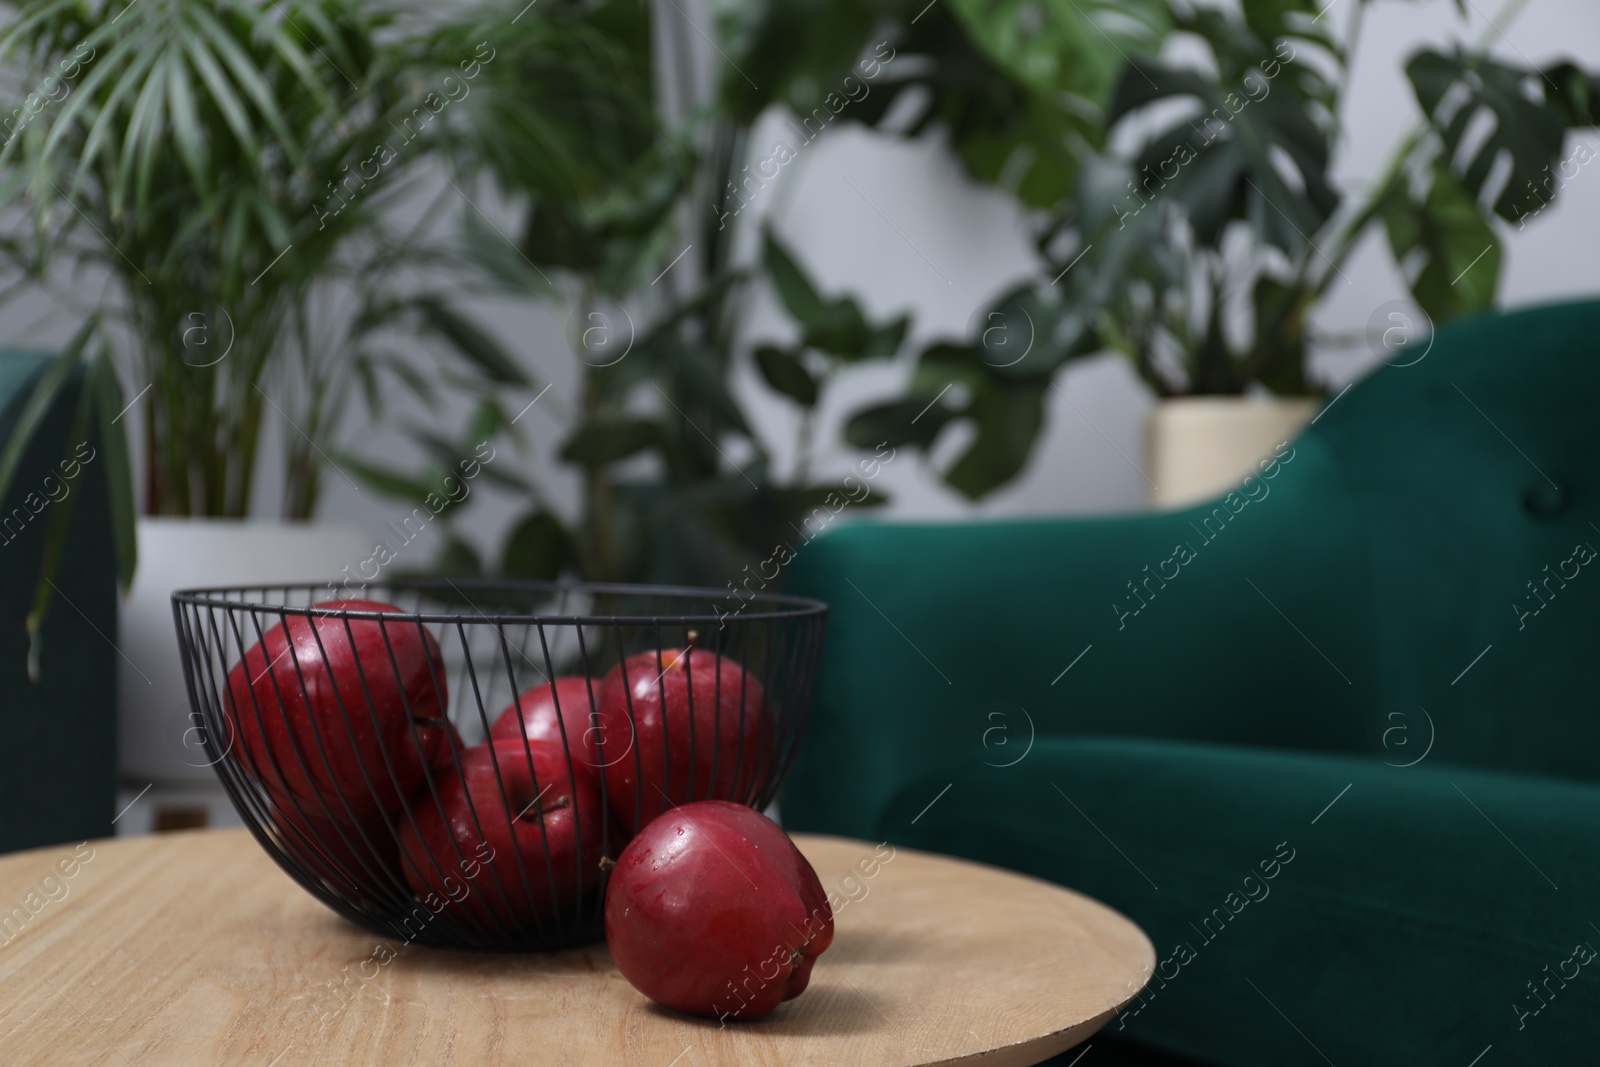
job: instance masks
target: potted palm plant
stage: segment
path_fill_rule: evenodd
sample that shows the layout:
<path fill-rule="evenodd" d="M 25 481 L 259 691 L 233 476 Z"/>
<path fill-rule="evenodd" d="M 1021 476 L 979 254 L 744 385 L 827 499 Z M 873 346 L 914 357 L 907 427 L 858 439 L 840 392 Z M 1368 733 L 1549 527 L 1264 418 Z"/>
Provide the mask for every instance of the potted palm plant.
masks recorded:
<path fill-rule="evenodd" d="M 209 775 L 188 724 L 167 599 L 172 588 L 212 581 L 271 581 L 337 567 L 358 555 L 362 540 L 349 530 L 306 525 L 318 497 L 324 444 L 338 420 L 345 369 L 317 319 L 314 293 L 371 251 L 384 192 L 405 160 L 374 167 L 371 152 L 406 101 L 398 70 L 401 45 L 380 43 L 388 17 L 352 0 L 292 0 L 270 5 L 204 0 L 141 0 L 106 8 L 59 1 L 16 8 L 0 33 L 0 54 L 23 81 L 58 86 L 0 148 L 0 201 L 24 213 L 28 232 L 5 246 L 15 269 L 36 281 L 99 275 L 108 281 L 89 328 L 62 359 L 91 361 L 99 378 L 114 364 L 126 386 L 125 410 L 113 413 L 137 442 L 139 569 L 122 611 L 121 763 L 124 774 L 167 779 Z M 278 522 L 261 522 L 256 482 L 265 441 L 283 440 L 286 488 Z"/>

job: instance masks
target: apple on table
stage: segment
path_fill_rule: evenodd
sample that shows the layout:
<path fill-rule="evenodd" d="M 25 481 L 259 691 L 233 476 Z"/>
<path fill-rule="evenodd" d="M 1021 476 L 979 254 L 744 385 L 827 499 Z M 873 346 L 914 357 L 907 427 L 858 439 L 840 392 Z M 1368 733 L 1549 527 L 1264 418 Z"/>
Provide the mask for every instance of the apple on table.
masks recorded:
<path fill-rule="evenodd" d="M 759 1018 L 806 990 L 815 960 L 830 946 L 833 936 L 833 913 L 815 870 L 778 825 L 747 806 L 713 799 L 686 804 L 654 820 L 622 850 L 607 889 L 605 909 L 606 941 L 618 969 L 637 990 L 661 1005 L 687 1013 L 726 1020 Z"/>

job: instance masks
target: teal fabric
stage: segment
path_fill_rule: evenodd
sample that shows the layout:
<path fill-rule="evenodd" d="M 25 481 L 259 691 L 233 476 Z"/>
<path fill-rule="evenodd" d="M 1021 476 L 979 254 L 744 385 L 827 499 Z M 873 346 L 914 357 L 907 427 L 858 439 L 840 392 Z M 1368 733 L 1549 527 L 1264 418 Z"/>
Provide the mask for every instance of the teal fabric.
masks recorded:
<path fill-rule="evenodd" d="M 1600 777 L 1600 516 L 1600 304 L 1589 302 L 1484 317 L 1446 327 L 1415 366 L 1383 368 L 1341 395 L 1236 492 L 1198 508 L 1129 516 L 959 524 L 854 524 L 808 544 L 793 563 L 791 589 L 826 600 L 833 610 L 807 736 L 782 800 L 792 828 L 905 840 L 1035 873 L 1092 891 L 1166 938 L 1200 900 L 1097 867 L 1105 839 L 1081 836 L 1053 781 L 1097 821 L 1112 817 L 1153 866 L 1221 869 L 1288 836 L 1286 804 L 1311 804 L 1325 785 L 1360 781 L 1315 829 L 1389 791 L 1420 815 L 1390 812 L 1392 839 L 1333 827 L 1280 899 L 1357 893 L 1338 872 L 1360 872 L 1373 909 L 1313 914 L 1293 906 L 1240 930 L 1234 947 L 1201 959 L 1212 975 L 1168 992 L 1126 1026 L 1173 1051 L 1236 1064 L 1324 1062 L 1310 1047 L 1269 1044 L 1261 1002 L 1236 999 L 1234 974 L 1248 975 L 1307 1033 L 1328 1034 L 1334 1063 L 1408 1063 L 1499 1041 L 1421 1018 L 1506 1017 L 1521 986 L 1568 957 L 1583 928 L 1559 905 L 1597 887 L 1580 865 L 1559 892 L 1512 877 L 1533 873 L 1460 794 L 1469 793 L 1522 850 L 1594 848 L 1574 824 L 1552 831 L 1550 804 L 1592 820 Z M 1556 1005 L 1528 1025 L 1522 1052 L 1549 1047 L 1590 1063 L 1600 989 L 1586 968 L 1573 988 L 1590 998 L 1582 1024 L 1563 1025 Z M 1447 827 L 1466 816 L 1503 846 L 1498 857 Z M 1137 766 L 1150 802 L 1134 805 L 1115 768 Z M 1432 877 L 1460 894 L 1407 910 Z M 1528 950 L 1522 956 L 1481 932 L 1496 923 Z M 1229 827 L 1192 824 L 1199 810 L 1228 811 Z M 1404 866 L 1381 878 L 1372 851 Z M 1525 913 L 1550 916 L 1550 928 L 1519 926 Z M 1193 766 L 1183 790 L 1158 779 Z M 1560 856 L 1539 863 L 1561 885 Z M 1286 944 L 1316 946 L 1315 955 L 1287 955 Z M 952 791 L 912 822 L 945 783 Z M 1515 969 L 1556 948 L 1527 975 Z M 1410 974 L 1413 993 L 1385 978 Z"/>
<path fill-rule="evenodd" d="M 1491 1044 L 1500 1063 L 1591 1063 L 1600 1039 L 1600 958 L 1561 966 L 1581 943 L 1600 950 L 1600 789 L 1588 785 L 1429 764 L 1397 769 L 1360 756 L 1302 755 L 1230 746 L 1084 738 L 1040 741 L 1026 758 L 1008 769 L 969 764 L 907 784 L 885 811 L 875 837 L 934 851 L 950 851 L 1059 882 L 1114 904 L 1143 926 L 1156 948 L 1158 965 L 1144 995 L 1106 1031 L 1238 1067 L 1292 1064 L 1466 1064 Z"/>
<path fill-rule="evenodd" d="M 97 437 L 91 439 L 75 478 L 64 482 L 60 465 L 82 442 L 68 440 L 81 382 L 72 382 L 26 451 L 0 509 L 0 692 L 6 742 L 0 746 L 0 852 L 110 835 L 116 784 L 116 677 L 117 595 L 105 466 Z M 39 682 L 27 675 L 28 637 L 24 626 L 39 577 L 48 527 L 54 511 L 68 501 L 72 506 L 62 564 L 55 579 L 59 591 L 43 626 Z M 0 442 L 8 439 L 25 402 L 53 357 L 43 353 L 0 351 Z M 61 498 L 63 484 L 69 493 L 58 502 L 46 502 L 52 489 Z"/>

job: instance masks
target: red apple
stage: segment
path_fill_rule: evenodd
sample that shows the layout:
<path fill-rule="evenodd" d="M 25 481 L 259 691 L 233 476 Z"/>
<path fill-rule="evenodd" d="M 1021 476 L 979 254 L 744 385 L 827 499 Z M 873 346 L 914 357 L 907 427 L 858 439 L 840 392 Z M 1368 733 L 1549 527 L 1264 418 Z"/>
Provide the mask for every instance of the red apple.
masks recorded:
<path fill-rule="evenodd" d="M 611 806 L 621 821 L 634 831 L 668 808 L 696 799 L 750 800 L 765 773 L 766 749 L 771 743 L 770 713 L 761 683 L 735 661 L 693 647 L 635 654 L 609 673 L 598 701 L 600 756 Z"/>
<path fill-rule="evenodd" d="M 381 897 L 404 893 L 404 882 L 395 835 L 384 818 L 373 818 L 359 824 L 342 819 L 329 819 L 320 808 L 301 811 L 288 804 L 274 804 L 268 810 L 284 850 L 298 863 L 326 881 L 342 894 L 366 897 Z"/>
<path fill-rule="evenodd" d="M 235 720 L 245 766 L 285 806 L 321 812 L 320 796 L 340 818 L 361 821 L 395 811 L 423 780 L 424 768 L 434 759 L 445 742 L 447 696 L 442 657 L 434 637 L 415 623 L 291 615 L 265 632 L 228 674 L 228 712 Z M 400 609 L 374 601 L 348 600 L 314 605 L 324 609 L 391 613 Z"/>
<path fill-rule="evenodd" d="M 569 762 L 560 746 L 517 740 L 475 746 L 460 754 L 460 771 L 448 760 L 432 769 L 432 791 L 424 785 L 396 821 L 407 880 L 419 897 L 446 902 L 440 912 L 474 933 L 555 934 L 572 925 L 569 916 L 584 894 L 599 884 L 607 817 L 593 773 Z"/>
<path fill-rule="evenodd" d="M 603 685 L 584 676 L 566 676 L 527 690 L 501 712 L 489 731 L 490 741 L 515 740 L 525 736 L 531 741 L 548 742 L 571 753 L 573 759 L 591 768 L 599 767 L 594 744 L 595 726 L 591 722 L 591 686 L 597 697 Z"/>
<path fill-rule="evenodd" d="M 446 720 L 444 724 L 447 737 L 437 745 L 436 753 L 430 763 L 431 768 L 449 764 L 468 748 L 454 723 Z"/>
<path fill-rule="evenodd" d="M 689 803 L 654 820 L 622 851 L 606 891 L 605 926 L 608 945 L 618 969 L 637 990 L 664 1007 L 724 1020 L 759 1018 L 806 989 L 815 959 L 832 944 L 833 913 L 814 869 L 777 825 L 752 809 L 723 800 Z"/>

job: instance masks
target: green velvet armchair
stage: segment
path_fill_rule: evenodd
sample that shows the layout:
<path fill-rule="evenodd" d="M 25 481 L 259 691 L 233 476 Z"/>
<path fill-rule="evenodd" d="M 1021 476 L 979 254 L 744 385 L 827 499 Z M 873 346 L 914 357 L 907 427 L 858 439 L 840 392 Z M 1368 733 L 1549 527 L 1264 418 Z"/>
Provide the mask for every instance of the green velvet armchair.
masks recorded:
<path fill-rule="evenodd" d="M 949 525 L 857 524 L 807 545 L 793 564 L 793 587 L 833 606 L 812 719 L 781 803 L 790 829 L 851 834 L 985 861 L 1071 886 L 1116 906 L 1149 932 L 1158 962 L 1146 990 L 1099 1037 L 1191 1062 L 1244 1066 L 1600 1063 L 1600 480 L 1600 302 L 1482 317 L 1443 328 L 1420 363 L 1381 369 L 1342 394 L 1225 498 L 1185 510 L 1120 517 Z"/>
<path fill-rule="evenodd" d="M 111 834 L 116 783 L 116 686 L 117 588 L 106 473 L 97 438 L 71 440 L 80 383 L 72 382 L 63 390 L 26 449 L 0 508 L 0 711 L 5 736 L 0 748 L 0 853 Z M 29 637 L 25 625 L 38 583 L 49 528 L 56 515 L 70 502 L 67 534 L 54 599 L 42 629 L 37 679 L 28 676 Z M 55 358 L 45 353 L 0 350 L 0 442 L 8 440 L 35 386 Z"/>

